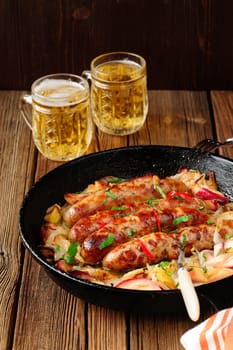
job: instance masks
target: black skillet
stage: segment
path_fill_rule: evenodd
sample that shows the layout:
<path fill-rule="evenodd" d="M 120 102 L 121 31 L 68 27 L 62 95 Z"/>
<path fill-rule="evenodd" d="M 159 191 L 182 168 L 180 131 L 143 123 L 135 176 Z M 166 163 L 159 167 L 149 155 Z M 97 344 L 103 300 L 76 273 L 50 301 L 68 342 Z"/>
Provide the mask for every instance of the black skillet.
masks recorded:
<path fill-rule="evenodd" d="M 40 241 L 40 229 L 46 209 L 54 203 L 64 204 L 63 196 L 65 192 L 75 192 L 80 191 L 95 180 L 108 175 L 112 175 L 124 178 L 136 177 L 148 173 L 154 173 L 162 177 L 173 175 L 182 167 L 187 167 L 193 169 L 198 169 L 202 172 L 208 174 L 210 170 L 214 171 L 220 190 L 233 201 L 233 160 L 187 148 L 164 146 L 135 146 L 133 147 L 115 149 L 84 156 L 60 166 L 44 176 L 33 186 L 26 196 L 22 204 L 19 221 L 21 236 L 24 244 L 37 262 L 41 264 L 55 282 L 63 288 L 88 302 L 118 310 L 155 313 L 159 314 L 185 311 L 183 300 L 178 290 L 160 291 L 139 291 L 119 289 L 96 284 L 83 280 L 74 278 L 58 270 L 45 259 L 38 248 Z M 232 289 L 233 285 L 233 276 L 223 280 L 196 288 L 201 304 L 201 308 L 211 303 L 216 310 L 233 305 Z"/>

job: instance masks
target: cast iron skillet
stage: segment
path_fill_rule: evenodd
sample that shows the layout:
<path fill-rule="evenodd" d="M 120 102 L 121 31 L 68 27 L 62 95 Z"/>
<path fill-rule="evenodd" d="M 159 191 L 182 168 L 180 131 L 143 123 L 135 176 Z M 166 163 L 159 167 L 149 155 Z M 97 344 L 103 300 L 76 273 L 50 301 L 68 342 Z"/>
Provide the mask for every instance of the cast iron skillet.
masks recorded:
<path fill-rule="evenodd" d="M 155 173 L 162 177 L 173 175 L 182 167 L 187 167 L 193 169 L 198 169 L 202 172 L 208 174 L 210 170 L 214 170 L 220 190 L 233 201 L 233 160 L 187 148 L 164 146 L 134 146 L 132 147 L 114 149 L 84 156 L 60 166 L 44 176 L 33 186 L 26 196 L 22 204 L 19 221 L 20 233 L 24 244 L 32 255 L 43 267 L 56 283 L 73 294 L 91 303 L 118 310 L 155 313 L 157 314 L 177 312 L 185 312 L 185 307 L 179 290 L 159 291 L 139 291 L 119 289 L 96 284 L 83 280 L 74 278 L 58 270 L 46 261 L 38 249 L 40 242 L 40 229 L 46 209 L 54 203 L 64 204 L 63 198 L 64 192 L 75 192 L 83 190 L 87 185 L 104 176 L 111 175 L 126 178 L 136 177 L 148 173 Z M 201 304 L 201 309 L 211 303 L 217 310 L 227 306 L 233 302 L 232 295 L 233 278 L 230 277 L 220 281 L 196 288 Z"/>

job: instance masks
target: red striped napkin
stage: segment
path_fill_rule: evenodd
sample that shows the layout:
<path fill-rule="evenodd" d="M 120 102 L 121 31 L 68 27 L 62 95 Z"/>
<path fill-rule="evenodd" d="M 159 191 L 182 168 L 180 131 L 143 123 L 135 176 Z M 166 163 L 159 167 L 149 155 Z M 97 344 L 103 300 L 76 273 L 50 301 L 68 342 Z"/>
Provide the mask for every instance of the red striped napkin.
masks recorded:
<path fill-rule="evenodd" d="M 181 343 L 186 350 L 233 350 L 233 308 L 229 308 L 218 312 L 200 324 L 184 333 L 180 339 Z"/>

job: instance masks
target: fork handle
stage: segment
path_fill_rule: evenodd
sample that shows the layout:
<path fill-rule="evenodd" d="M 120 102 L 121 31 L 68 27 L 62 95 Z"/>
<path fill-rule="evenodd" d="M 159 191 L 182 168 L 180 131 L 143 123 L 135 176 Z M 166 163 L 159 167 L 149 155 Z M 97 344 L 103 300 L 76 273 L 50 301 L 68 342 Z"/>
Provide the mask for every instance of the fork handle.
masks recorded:
<path fill-rule="evenodd" d="M 186 308 L 187 312 L 191 320 L 196 321 L 199 319 L 200 315 L 200 306 L 198 298 L 189 273 L 184 267 L 180 267 L 178 271 L 178 274 L 179 286 Z"/>

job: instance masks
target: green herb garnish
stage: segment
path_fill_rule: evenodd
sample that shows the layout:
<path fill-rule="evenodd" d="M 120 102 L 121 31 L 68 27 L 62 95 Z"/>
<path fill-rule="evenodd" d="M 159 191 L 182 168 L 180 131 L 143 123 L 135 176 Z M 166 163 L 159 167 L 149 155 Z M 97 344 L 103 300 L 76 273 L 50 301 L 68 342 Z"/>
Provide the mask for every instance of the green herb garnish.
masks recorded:
<path fill-rule="evenodd" d="M 154 186 L 154 187 L 160 194 L 162 198 L 166 199 L 167 197 L 161 186 L 157 185 Z"/>
<path fill-rule="evenodd" d="M 131 229 L 127 232 L 126 236 L 129 237 L 131 237 L 135 235 L 136 231 L 135 229 Z"/>
<path fill-rule="evenodd" d="M 186 215 L 178 217 L 173 220 L 173 225 L 175 226 L 181 223 L 186 222 L 193 216 L 191 215 Z"/>
<path fill-rule="evenodd" d="M 108 183 L 120 183 L 124 181 L 122 178 L 120 178 L 117 177 L 115 178 L 110 179 L 109 178 Z"/>
<path fill-rule="evenodd" d="M 106 195 L 112 199 L 117 199 L 118 198 L 117 195 L 116 195 L 109 190 L 105 190 Z"/>
<path fill-rule="evenodd" d="M 56 245 L 55 250 L 54 249 L 55 253 L 57 253 L 61 250 L 61 246 L 60 245 Z"/>
<path fill-rule="evenodd" d="M 116 211 L 123 211 L 128 207 L 124 206 L 113 206 L 111 209 L 111 210 Z"/>
<path fill-rule="evenodd" d="M 78 243 L 76 242 L 71 242 L 67 251 L 63 258 L 68 264 L 72 264 L 74 261 L 75 256 L 77 253 L 78 247 Z"/>
<path fill-rule="evenodd" d="M 168 260 L 165 260 L 161 261 L 158 265 L 159 267 L 166 271 L 170 263 Z"/>
<path fill-rule="evenodd" d="M 184 234 L 182 236 L 182 246 L 184 249 L 187 244 L 187 236 L 188 235 Z"/>
<path fill-rule="evenodd" d="M 206 266 L 205 266 L 203 267 L 202 268 L 203 272 L 206 273 L 208 272 L 208 270 Z"/>
<path fill-rule="evenodd" d="M 151 199 L 147 201 L 147 204 L 151 207 L 153 207 L 155 204 L 154 205 L 154 201 L 155 200 Z"/>
<path fill-rule="evenodd" d="M 78 265 L 73 265 L 72 269 L 73 271 L 77 271 L 81 269 L 83 266 L 81 263 Z"/>
<path fill-rule="evenodd" d="M 109 233 L 108 237 L 103 241 L 101 243 L 99 246 L 100 251 L 101 250 L 113 244 L 114 242 L 114 235 L 113 233 Z"/>
<path fill-rule="evenodd" d="M 201 211 L 205 209 L 205 206 L 199 206 L 198 209 L 199 210 Z"/>

